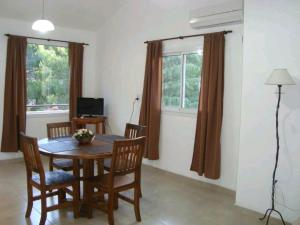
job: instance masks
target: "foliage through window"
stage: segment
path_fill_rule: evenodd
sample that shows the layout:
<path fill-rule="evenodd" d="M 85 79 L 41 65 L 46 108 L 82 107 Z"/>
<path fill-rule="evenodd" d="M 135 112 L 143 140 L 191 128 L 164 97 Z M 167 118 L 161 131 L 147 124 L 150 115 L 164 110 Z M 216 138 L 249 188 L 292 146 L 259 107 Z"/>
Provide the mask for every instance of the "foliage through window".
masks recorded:
<path fill-rule="evenodd" d="M 192 110 L 198 108 L 198 102 L 200 87 L 200 77 L 202 65 L 202 54 L 199 50 L 199 52 L 183 53 L 179 54 L 165 55 L 163 58 L 163 107 L 166 109 L 171 109 L 180 110 L 185 109 Z"/>
<path fill-rule="evenodd" d="M 68 54 L 68 48 L 49 45 L 35 44 L 27 44 L 27 111 L 44 111 L 65 110 L 69 110 L 69 77 Z"/>

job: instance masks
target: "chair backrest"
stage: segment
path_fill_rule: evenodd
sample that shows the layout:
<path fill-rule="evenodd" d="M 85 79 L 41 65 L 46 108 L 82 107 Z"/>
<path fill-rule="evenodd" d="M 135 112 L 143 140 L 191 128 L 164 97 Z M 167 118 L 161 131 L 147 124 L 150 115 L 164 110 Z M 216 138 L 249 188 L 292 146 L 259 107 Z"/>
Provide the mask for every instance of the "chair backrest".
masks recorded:
<path fill-rule="evenodd" d="M 44 180 L 45 175 L 44 173 L 44 169 L 42 163 L 42 162 L 38 148 L 37 139 L 35 138 L 26 136 L 22 131 L 20 134 L 20 144 L 21 150 L 23 153 L 26 167 L 27 175 L 30 179 L 31 177 L 33 172 L 38 173 L 40 176 L 41 184 Z"/>
<path fill-rule="evenodd" d="M 73 135 L 72 134 L 72 123 L 70 122 L 60 122 L 56 123 L 48 123 L 47 126 L 47 134 L 49 139 L 65 137 Z"/>
<path fill-rule="evenodd" d="M 146 127 L 145 126 L 133 124 L 127 123 L 126 125 L 125 132 L 124 136 L 127 138 L 131 138 L 130 139 L 139 137 L 144 136 L 145 136 L 144 131 L 145 133 L 145 129 Z"/>
<path fill-rule="evenodd" d="M 144 151 L 145 142 L 146 138 L 144 137 L 138 137 L 138 138 L 122 140 L 118 140 L 114 141 L 113 148 L 113 155 L 112 157 L 110 173 L 112 177 L 116 176 L 125 175 L 131 173 L 139 172 L 141 167 L 142 160 L 142 156 Z"/>

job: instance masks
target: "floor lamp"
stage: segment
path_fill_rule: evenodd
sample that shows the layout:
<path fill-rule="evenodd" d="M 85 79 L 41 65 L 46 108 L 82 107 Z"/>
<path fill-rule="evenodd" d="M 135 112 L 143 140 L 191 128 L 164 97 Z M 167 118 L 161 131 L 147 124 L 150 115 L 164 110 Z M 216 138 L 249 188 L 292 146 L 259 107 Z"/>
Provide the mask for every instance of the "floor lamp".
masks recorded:
<path fill-rule="evenodd" d="M 295 85 L 294 81 L 286 69 L 275 69 L 267 80 L 265 84 L 270 85 L 277 85 L 278 89 L 278 100 L 276 110 L 276 139 L 277 143 L 276 156 L 275 164 L 273 172 L 272 183 L 272 193 L 271 197 L 272 201 L 272 205 L 271 208 L 267 209 L 264 215 L 260 220 L 265 220 L 263 219 L 267 218 L 266 225 L 268 225 L 270 217 L 273 212 L 278 214 L 280 217 L 283 224 L 286 225 L 286 224 L 281 214 L 278 210 L 275 209 L 275 198 L 276 184 L 277 182 L 276 177 L 276 173 L 278 164 L 279 154 L 279 147 L 280 147 L 279 143 L 278 122 L 278 117 L 280 104 L 281 96 L 281 91 L 282 85 Z"/>

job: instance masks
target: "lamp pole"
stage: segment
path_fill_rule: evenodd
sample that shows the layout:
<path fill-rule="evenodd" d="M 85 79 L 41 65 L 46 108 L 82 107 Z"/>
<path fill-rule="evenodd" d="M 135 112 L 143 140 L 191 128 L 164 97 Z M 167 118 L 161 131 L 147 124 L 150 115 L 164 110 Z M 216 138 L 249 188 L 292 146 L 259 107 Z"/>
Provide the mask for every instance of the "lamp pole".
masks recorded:
<path fill-rule="evenodd" d="M 275 164 L 273 172 L 272 183 L 272 207 L 266 210 L 266 211 L 263 217 L 258 219 L 263 220 L 267 217 L 266 225 L 268 225 L 270 217 L 272 213 L 272 212 L 276 212 L 280 217 L 283 224 L 286 225 L 286 224 L 281 214 L 278 210 L 275 209 L 275 200 L 276 182 L 277 184 L 276 176 L 277 166 L 278 168 L 279 151 L 280 147 L 279 142 L 279 133 L 278 129 L 279 125 L 278 119 L 279 113 L 280 104 L 281 96 L 281 91 L 282 85 L 280 84 L 276 86 L 278 86 L 278 100 L 276 110 L 276 139 L 277 143 L 276 156 Z"/>
<path fill-rule="evenodd" d="M 273 70 L 273 71 L 265 83 L 267 85 L 276 85 L 278 88 L 278 100 L 276 110 L 276 145 L 277 143 L 276 153 L 275 164 L 273 172 L 272 181 L 272 197 L 271 195 L 272 204 L 271 208 L 267 209 L 264 215 L 260 220 L 265 220 L 263 219 L 267 218 L 266 225 L 268 225 L 270 217 L 273 212 L 277 213 L 280 217 L 283 224 L 286 225 L 286 224 L 281 214 L 278 210 L 275 209 L 275 197 L 276 187 L 278 180 L 276 180 L 276 173 L 278 165 L 279 153 L 280 148 L 279 141 L 279 120 L 278 122 L 280 104 L 281 96 L 281 91 L 282 85 L 294 85 L 296 84 L 286 68 L 278 68 Z"/>

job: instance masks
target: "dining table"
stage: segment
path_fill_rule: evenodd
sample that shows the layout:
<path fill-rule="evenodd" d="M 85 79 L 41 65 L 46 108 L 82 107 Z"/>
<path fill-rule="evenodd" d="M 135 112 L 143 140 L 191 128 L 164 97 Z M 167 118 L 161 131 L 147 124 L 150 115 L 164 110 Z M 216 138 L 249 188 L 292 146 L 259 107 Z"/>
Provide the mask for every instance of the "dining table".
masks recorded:
<path fill-rule="evenodd" d="M 104 159 L 112 157 L 113 143 L 116 140 L 125 139 L 124 136 L 114 135 L 102 135 L 96 134 L 94 140 L 89 144 L 79 144 L 77 140 L 71 137 L 66 137 L 51 139 L 45 138 L 38 141 L 39 152 L 45 156 L 61 159 L 69 159 L 73 160 L 73 175 L 81 181 L 83 182 L 83 187 L 81 199 L 81 216 L 89 216 L 89 209 L 87 202 L 87 197 L 92 190 L 89 185 L 88 180 L 95 176 L 95 160 L 97 163 L 97 175 L 100 176 L 104 173 Z M 80 172 L 81 164 L 83 169 L 82 176 Z M 80 184 L 78 187 L 80 194 Z M 104 201 L 104 195 L 103 198 Z"/>

